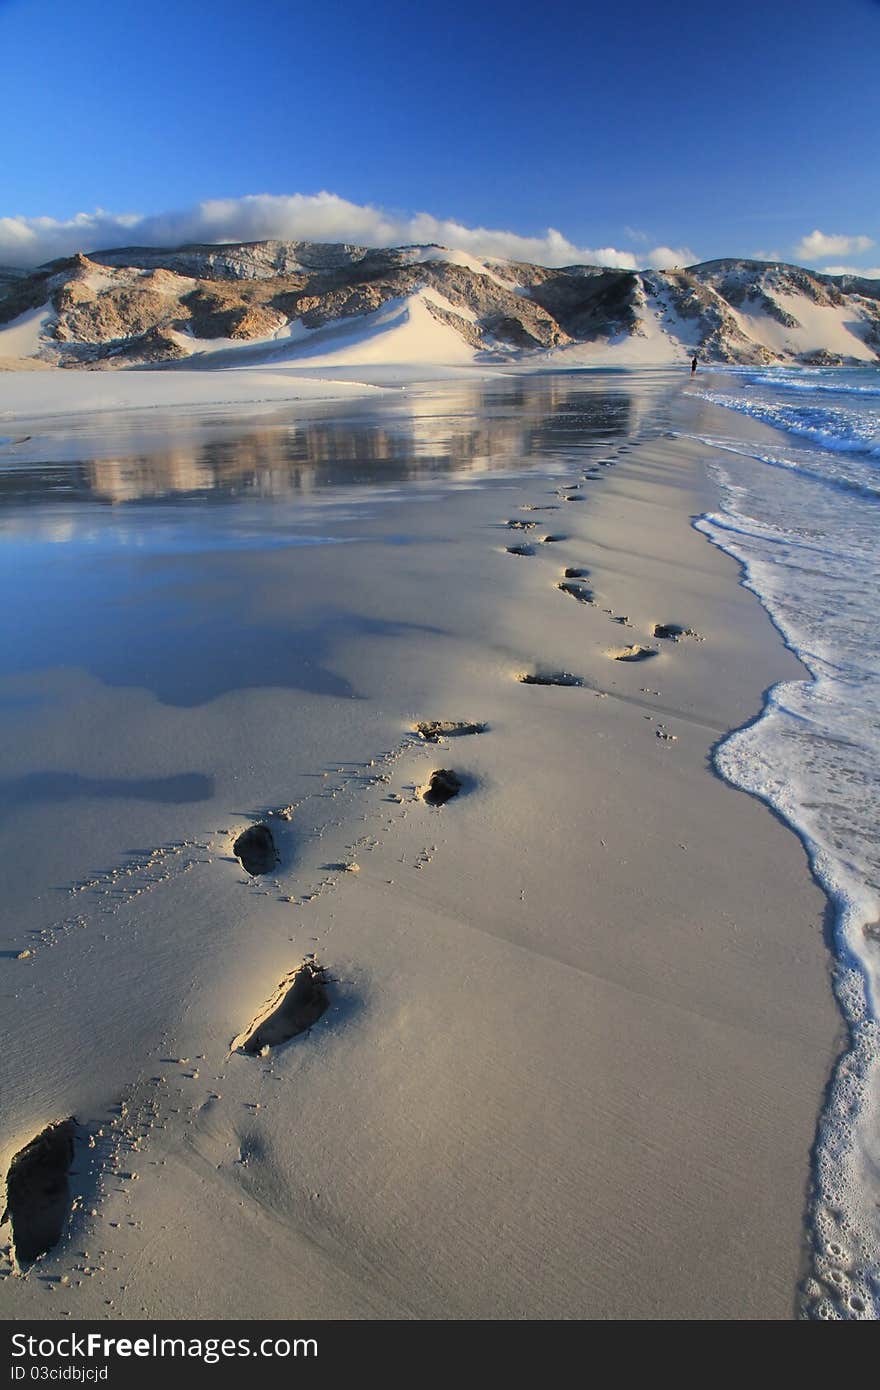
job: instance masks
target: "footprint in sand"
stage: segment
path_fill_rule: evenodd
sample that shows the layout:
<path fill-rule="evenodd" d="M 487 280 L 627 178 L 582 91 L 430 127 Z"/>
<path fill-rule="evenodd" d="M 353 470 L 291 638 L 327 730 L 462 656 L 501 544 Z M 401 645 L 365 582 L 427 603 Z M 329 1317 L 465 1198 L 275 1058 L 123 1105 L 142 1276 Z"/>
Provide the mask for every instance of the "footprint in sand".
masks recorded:
<path fill-rule="evenodd" d="M 580 602 L 593 606 L 595 606 L 595 597 L 593 591 L 580 582 L 574 581 L 558 581 L 556 587 L 559 591 L 571 596 Z"/>
<path fill-rule="evenodd" d="M 520 519 L 509 519 L 506 523 L 507 529 L 524 530 L 529 530 L 536 529 L 539 524 L 537 521 L 528 521 Z"/>
<path fill-rule="evenodd" d="M 539 538 L 542 544 L 563 542 L 569 538 L 562 534 L 551 534 Z"/>
<path fill-rule="evenodd" d="M 664 624 L 655 624 L 653 628 L 653 637 L 676 642 L 682 639 L 689 638 L 699 641 L 705 640 L 699 633 L 692 629 L 683 627 L 677 624 L 666 623 Z"/>
<path fill-rule="evenodd" d="M 535 550 L 533 546 L 526 544 L 521 545 L 517 545 L 506 548 L 506 553 L 516 556 L 525 557 L 531 557 L 535 555 Z"/>
<path fill-rule="evenodd" d="M 57 1244 L 63 1232 L 71 1207 L 69 1175 L 74 1149 L 75 1119 L 69 1118 L 47 1127 L 13 1157 L 6 1178 L 6 1207 L 0 1225 L 11 1220 L 15 1260 L 20 1268 L 28 1267 Z"/>
<path fill-rule="evenodd" d="M 584 683 L 583 678 L 568 672 L 560 671 L 548 671 L 541 670 L 521 673 L 516 676 L 518 682 L 528 685 L 582 687 Z"/>
<path fill-rule="evenodd" d="M 326 989 L 324 968 L 313 961 L 306 961 L 297 969 L 286 976 L 247 1030 L 235 1038 L 230 1045 L 230 1053 L 240 1051 L 253 1056 L 267 1055 L 268 1051 L 309 1030 L 327 1010 L 330 1001 Z"/>
<path fill-rule="evenodd" d="M 565 567 L 563 574 L 563 578 L 567 580 L 582 579 L 587 579 L 590 573 L 590 569 L 583 567 Z"/>
<path fill-rule="evenodd" d="M 249 827 L 238 836 L 233 845 L 233 851 L 247 873 L 254 877 L 268 873 L 274 870 L 280 859 L 276 849 L 274 839 L 270 828 L 262 822 Z"/>
<path fill-rule="evenodd" d="M 612 659 L 625 662 L 638 662 L 646 660 L 657 655 L 656 649 L 646 648 L 639 645 L 632 645 L 624 648 L 611 650 L 607 654 Z"/>
<path fill-rule="evenodd" d="M 447 769 L 439 769 L 432 772 L 426 783 L 418 789 L 418 794 L 425 803 L 434 807 L 441 807 L 460 793 L 463 786 L 463 780 L 454 771 Z"/>
<path fill-rule="evenodd" d="M 443 738 L 466 736 L 478 734 L 485 732 L 487 727 L 484 723 L 474 723 L 459 721 L 422 721 L 414 725 L 412 729 L 425 742 L 437 743 Z"/>

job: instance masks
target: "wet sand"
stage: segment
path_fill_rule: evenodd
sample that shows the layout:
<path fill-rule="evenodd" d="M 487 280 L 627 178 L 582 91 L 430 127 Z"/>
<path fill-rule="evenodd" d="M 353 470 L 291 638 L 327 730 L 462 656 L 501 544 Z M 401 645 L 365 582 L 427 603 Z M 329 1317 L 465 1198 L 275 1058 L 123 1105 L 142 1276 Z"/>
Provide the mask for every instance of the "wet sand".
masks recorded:
<path fill-rule="evenodd" d="M 97 563 L 87 546 L 69 582 L 100 568 L 93 633 L 46 671 L 35 657 L 54 631 L 28 631 L 21 668 L 0 684 L 10 729 L 0 841 L 7 877 L 1 1016 L 8 1067 L 0 1168 L 51 1121 L 77 1116 L 76 1208 L 63 1241 L 27 1274 L 0 1283 L 4 1317 L 787 1318 L 796 1312 L 810 1146 L 838 1035 L 823 937 L 824 904 L 797 840 L 760 804 L 727 786 L 711 771 L 710 750 L 724 732 L 758 713 L 766 686 L 800 670 L 730 562 L 690 526 L 714 500 L 703 446 L 664 434 L 697 408 L 679 399 L 670 416 L 655 385 L 621 430 L 578 434 L 578 405 L 531 420 L 518 467 L 510 436 L 500 469 L 396 480 L 381 496 L 349 486 L 276 513 L 271 540 L 208 552 L 147 549 L 124 603 L 113 597 L 114 566 L 131 564 L 131 523 L 120 517 Z M 329 1003 L 312 1025 L 277 1043 L 278 1006 L 303 963 L 315 959 Z M 253 822 L 269 826 L 278 862 L 252 878 L 232 850 Z M 434 772 L 454 773 L 460 787 L 440 808 L 422 797 Z M 476 732 L 419 736 L 421 720 L 484 725 Z M 200 653 L 209 608 L 220 633 Z M 682 627 L 680 639 L 654 635 L 656 625 Z M 521 471 L 530 446 L 541 466 Z"/>

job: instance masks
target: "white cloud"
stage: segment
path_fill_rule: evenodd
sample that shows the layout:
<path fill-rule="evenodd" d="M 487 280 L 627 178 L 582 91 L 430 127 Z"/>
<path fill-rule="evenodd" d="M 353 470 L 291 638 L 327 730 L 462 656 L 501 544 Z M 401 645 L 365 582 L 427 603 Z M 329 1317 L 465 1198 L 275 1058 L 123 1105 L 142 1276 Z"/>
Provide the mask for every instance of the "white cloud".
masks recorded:
<path fill-rule="evenodd" d="M 173 246 L 188 242 L 220 243 L 269 239 L 343 242 L 374 247 L 419 243 L 437 243 L 481 257 L 494 257 L 535 262 L 551 266 L 585 263 L 625 269 L 687 263 L 696 259 L 692 252 L 661 247 L 638 255 L 611 247 L 593 248 L 577 246 L 557 230 L 549 227 L 543 236 L 527 237 L 507 230 L 473 227 L 425 213 L 397 215 L 372 206 L 355 204 L 330 192 L 313 195 L 251 195 L 235 199 L 209 200 L 188 209 L 151 216 L 109 213 L 100 209 L 68 219 L 0 217 L 0 265 L 32 266 L 80 251 L 93 251 L 128 245 Z"/>
<path fill-rule="evenodd" d="M 862 235 L 849 236 L 837 234 L 826 234 L 816 229 L 801 239 L 794 249 L 795 256 L 801 260 L 826 260 L 832 257 L 859 254 L 870 249 L 875 242 L 869 237 Z"/>
<path fill-rule="evenodd" d="M 686 247 L 677 249 L 661 246 L 652 250 L 646 254 L 647 265 L 655 269 L 667 269 L 692 265 L 697 262 L 698 258 L 694 252 Z"/>
<path fill-rule="evenodd" d="M 880 266 L 867 268 L 844 265 L 828 265 L 823 267 L 823 273 L 830 275 L 850 275 L 863 278 L 880 280 Z"/>

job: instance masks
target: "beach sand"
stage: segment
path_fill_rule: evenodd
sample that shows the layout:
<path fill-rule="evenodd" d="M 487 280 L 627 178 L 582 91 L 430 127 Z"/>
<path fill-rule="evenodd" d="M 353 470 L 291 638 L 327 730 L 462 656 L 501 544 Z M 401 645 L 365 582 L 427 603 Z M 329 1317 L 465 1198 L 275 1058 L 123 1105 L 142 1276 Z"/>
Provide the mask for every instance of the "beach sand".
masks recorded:
<path fill-rule="evenodd" d="M 690 520 L 715 504 L 704 445 L 651 431 L 595 452 L 597 478 L 510 475 L 479 487 L 427 484 L 374 511 L 347 498 L 356 542 L 206 561 L 200 578 L 230 615 L 230 679 L 173 699 L 69 666 L 5 683 L 21 704 L 4 774 L 12 806 L 0 829 L 6 884 L 2 1025 L 7 1062 L 0 1169 L 46 1124 L 73 1115 L 80 1122 L 74 1188 L 82 1197 L 63 1242 L 24 1278 L 4 1270 L 0 1301 L 5 1318 L 788 1318 L 796 1313 L 811 1142 L 839 1037 L 823 929 L 826 906 L 798 841 L 764 806 L 720 781 L 709 759 L 718 738 L 758 713 L 768 685 L 803 673 L 729 560 L 693 529 Z M 287 979 L 313 954 L 325 972 L 328 1008 L 310 1031 L 259 1056 L 231 1050 Z M 240 628 L 276 632 L 314 608 L 314 635 L 299 690 L 249 678 Z M 276 869 L 249 882 L 231 850 L 238 834 L 262 816 L 280 854 Z M 104 795 L 14 797 L 48 767 L 103 782 Z M 418 720 L 471 721 L 485 730 L 424 743 L 411 735 Z M 462 790 L 438 810 L 418 794 L 439 769 L 456 772 Z M 700 432 L 711 409 L 678 398 L 673 421 Z M 36 697 L 52 703 L 51 738 L 31 711 Z M 675 641 L 654 636 L 655 623 L 698 633 Z M 581 684 L 524 683 L 558 673 Z"/>

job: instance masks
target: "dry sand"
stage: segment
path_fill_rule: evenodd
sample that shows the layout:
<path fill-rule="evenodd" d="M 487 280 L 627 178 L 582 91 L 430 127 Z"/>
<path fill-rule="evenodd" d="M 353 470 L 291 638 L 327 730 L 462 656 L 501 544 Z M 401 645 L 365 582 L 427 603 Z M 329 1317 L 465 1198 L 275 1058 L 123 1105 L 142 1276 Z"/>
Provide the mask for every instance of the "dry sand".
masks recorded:
<path fill-rule="evenodd" d="M 758 712 L 765 687 L 800 670 L 730 562 L 689 524 L 714 501 L 700 445 L 662 437 L 608 452 L 615 465 L 566 495 L 591 494 L 589 505 L 561 502 L 545 477 L 408 498 L 363 529 L 362 543 L 272 555 L 263 598 L 283 614 L 317 591 L 352 616 L 321 659 L 361 699 L 268 689 L 234 690 L 196 708 L 159 708 L 149 692 L 111 689 L 79 672 L 55 673 L 43 688 L 70 713 L 43 754 L 78 772 L 139 778 L 210 770 L 216 781 L 208 803 L 165 807 L 165 849 L 149 861 L 152 808 L 132 809 L 122 825 L 112 803 L 21 809 L 10 893 L 23 914 L 6 925 L 10 954 L 25 945 L 24 925 L 60 913 L 53 887 L 88 875 L 92 884 L 60 910 L 84 918 L 24 961 L 2 960 L 5 1091 L 0 1167 L 47 1123 L 74 1114 L 94 1139 L 79 1138 L 80 1204 L 68 1238 L 28 1275 L 0 1283 L 4 1317 L 787 1318 L 795 1312 L 811 1141 L 838 1037 L 823 936 L 824 898 L 810 879 L 802 846 L 763 806 L 718 780 L 707 759 L 716 739 Z M 260 1057 L 229 1049 L 311 952 L 325 969 L 330 1006 L 311 1030 Z M 255 812 L 291 804 L 291 818 L 269 817 L 280 859 L 275 871 L 248 884 L 230 849 Z M 428 743 L 410 738 L 417 719 L 485 722 L 485 732 Z M 438 768 L 457 772 L 463 790 L 438 810 L 415 793 Z M 593 605 L 558 589 L 565 567 L 584 569 Z M 582 677 L 581 687 L 522 684 L 516 675 L 558 671 Z M 705 639 L 655 640 L 656 622 L 692 628 Z M 22 736 L 13 758 L 22 776 L 39 755 Z M 615 661 L 610 653 L 636 645 L 658 652 L 644 661 Z M 383 529 L 416 536 L 407 546 L 383 545 Z M 28 875 L 45 885 L 37 908 L 28 905 Z M 506 529 L 506 520 L 541 518 L 534 532 Z M 548 528 L 568 539 L 541 545 Z"/>

